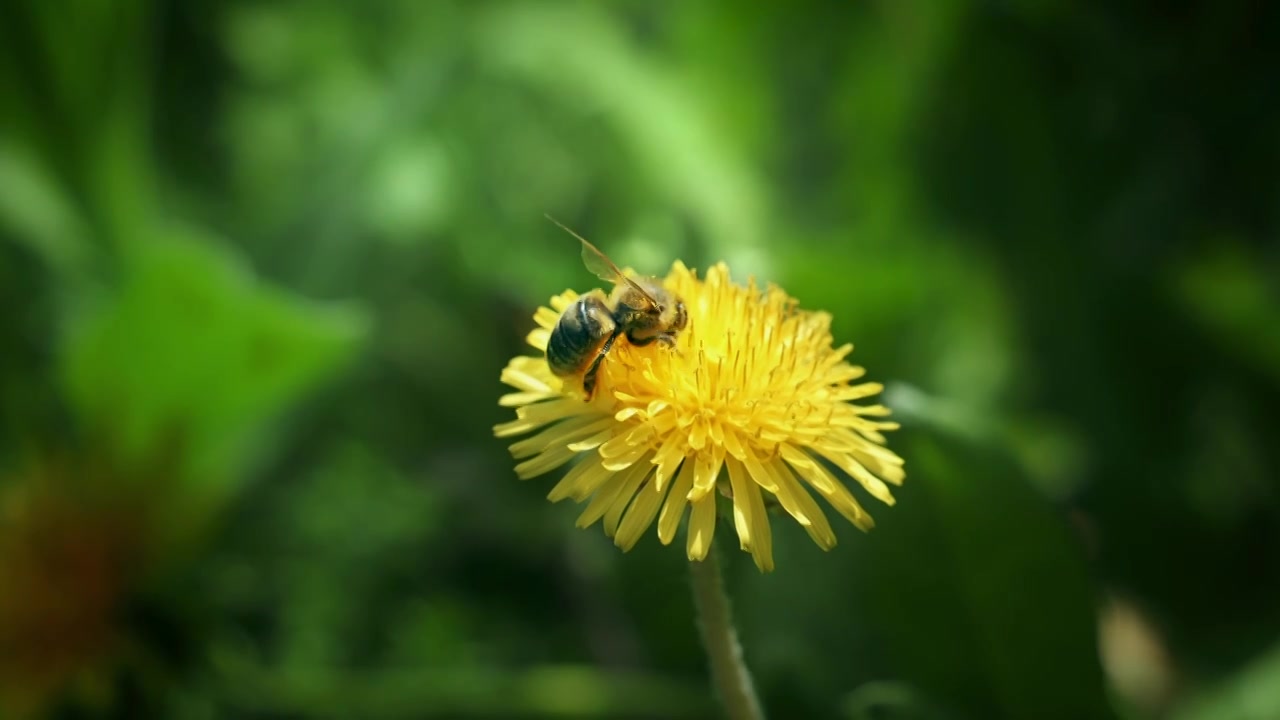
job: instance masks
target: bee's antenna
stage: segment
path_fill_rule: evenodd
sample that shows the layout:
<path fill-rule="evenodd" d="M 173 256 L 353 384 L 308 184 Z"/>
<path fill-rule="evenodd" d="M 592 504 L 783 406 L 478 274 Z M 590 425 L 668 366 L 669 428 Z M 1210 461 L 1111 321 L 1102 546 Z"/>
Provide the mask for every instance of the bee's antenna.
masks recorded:
<path fill-rule="evenodd" d="M 547 213 L 544 213 L 544 217 L 580 241 L 590 244 L 580 235 Z"/>

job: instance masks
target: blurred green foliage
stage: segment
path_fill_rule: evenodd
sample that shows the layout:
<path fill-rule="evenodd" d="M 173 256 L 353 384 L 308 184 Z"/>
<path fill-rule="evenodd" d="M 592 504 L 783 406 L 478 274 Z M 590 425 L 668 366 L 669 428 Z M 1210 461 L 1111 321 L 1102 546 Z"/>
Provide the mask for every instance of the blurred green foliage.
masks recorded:
<path fill-rule="evenodd" d="M 550 482 L 517 483 L 504 444 L 492 438 L 500 367 L 523 347 L 533 309 L 556 291 L 590 284 L 571 242 L 541 216 L 556 214 L 629 266 L 660 273 L 677 257 L 698 268 L 715 261 L 783 285 L 807 307 L 825 309 L 906 426 L 890 443 L 907 461 L 908 483 L 869 535 L 839 527 L 840 546 L 823 555 L 790 523 L 775 523 L 777 572 L 761 577 L 747 561 L 729 567 L 747 657 L 773 717 L 916 718 L 1269 718 L 1280 716 L 1280 496 L 1280 292 L 1277 58 L 1275 8 L 1242 0 L 1195 6 L 1005 2 L 724 3 L 36 1 L 0 8 L 0 537 L 0 713 L 40 709 L 64 717 L 707 717 L 715 714 L 694 629 L 682 554 L 649 536 L 624 557 L 600 534 L 573 529 L 574 508 L 545 503 Z M 130 550 L 85 555 L 86 545 Z"/>

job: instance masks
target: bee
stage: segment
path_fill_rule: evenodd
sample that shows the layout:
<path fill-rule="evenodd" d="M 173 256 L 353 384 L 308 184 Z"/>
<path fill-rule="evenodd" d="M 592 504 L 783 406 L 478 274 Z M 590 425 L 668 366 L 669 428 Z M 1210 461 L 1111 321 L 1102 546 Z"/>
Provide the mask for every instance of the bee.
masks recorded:
<path fill-rule="evenodd" d="M 688 317 L 683 300 L 666 289 L 656 277 L 631 278 L 626 275 L 598 248 L 548 215 L 550 220 L 581 242 L 583 262 L 588 270 L 601 279 L 614 284 L 608 296 L 599 288 L 578 297 L 560 316 L 547 343 L 546 355 L 551 371 L 558 377 L 580 377 L 588 401 L 593 397 L 600 366 L 620 336 L 624 336 L 633 346 L 646 346 L 656 341 L 669 348 L 674 348 L 676 333 L 686 328 Z"/>

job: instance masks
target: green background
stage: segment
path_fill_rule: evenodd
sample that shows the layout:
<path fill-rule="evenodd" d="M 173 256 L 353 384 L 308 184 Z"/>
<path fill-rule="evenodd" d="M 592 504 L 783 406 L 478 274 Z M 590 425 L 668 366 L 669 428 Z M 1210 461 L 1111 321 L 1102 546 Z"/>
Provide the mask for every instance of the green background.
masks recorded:
<path fill-rule="evenodd" d="M 677 258 L 778 282 L 810 309 L 826 309 L 905 427 L 889 439 L 909 472 L 894 509 L 860 495 L 879 523 L 868 535 L 840 522 L 837 549 L 824 554 L 792 523 L 774 519 L 777 572 L 764 576 L 722 535 L 743 644 L 772 718 L 1280 718 L 1280 249 L 1280 103 L 1275 9 L 1268 3 L 867 2 L 855 3 L 143 2 L 31 2 L 0 8 L 0 596 L 0 699 L 60 717 L 287 718 L 558 717 L 714 717 L 679 546 L 661 547 L 654 531 L 624 556 L 597 529 L 574 530 L 575 507 L 545 502 L 553 476 L 520 483 L 492 426 L 511 416 L 497 405 L 500 368 L 523 347 L 534 308 L 562 289 L 592 286 L 572 240 L 542 218 L 553 213 L 627 265 L 660 274 Z"/>

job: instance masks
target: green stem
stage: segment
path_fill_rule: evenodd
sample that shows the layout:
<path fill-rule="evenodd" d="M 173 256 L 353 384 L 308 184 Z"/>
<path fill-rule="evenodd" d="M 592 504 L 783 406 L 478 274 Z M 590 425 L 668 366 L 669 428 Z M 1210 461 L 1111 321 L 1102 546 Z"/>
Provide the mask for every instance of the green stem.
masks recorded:
<path fill-rule="evenodd" d="M 749 671 L 744 662 L 742 650 L 732 618 L 729 600 L 725 590 L 717 549 L 714 542 L 705 561 L 690 562 L 693 592 L 703 644 L 709 658 L 712 680 L 730 720 L 763 720 L 764 716 Z"/>

